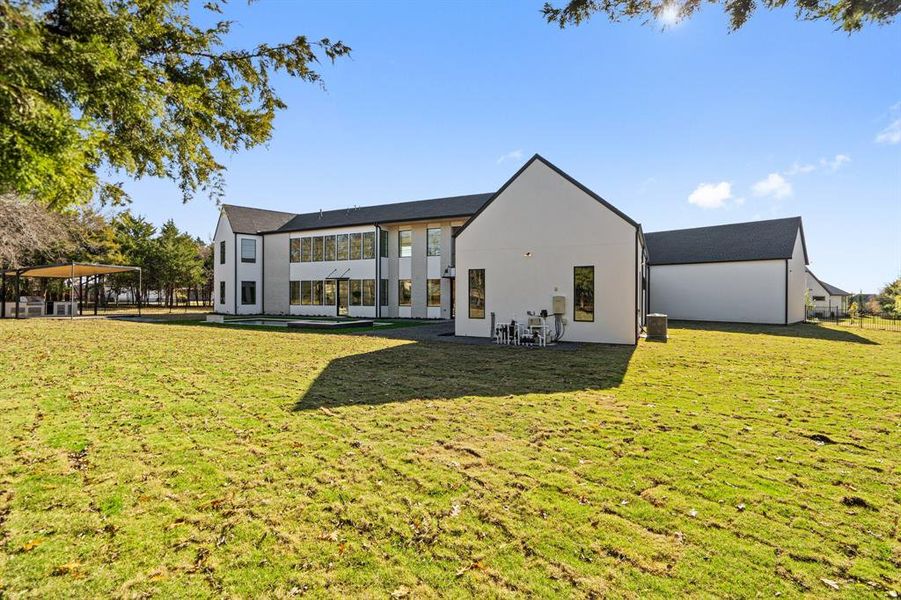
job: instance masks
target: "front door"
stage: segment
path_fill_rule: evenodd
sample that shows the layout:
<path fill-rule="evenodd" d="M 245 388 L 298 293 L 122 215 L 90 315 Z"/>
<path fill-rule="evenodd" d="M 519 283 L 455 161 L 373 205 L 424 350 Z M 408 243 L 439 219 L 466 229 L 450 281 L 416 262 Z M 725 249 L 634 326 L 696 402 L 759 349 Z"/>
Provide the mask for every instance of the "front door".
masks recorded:
<path fill-rule="evenodd" d="M 348 314 L 349 298 L 349 280 L 343 279 L 339 279 L 337 282 L 337 316 L 345 316 Z"/>

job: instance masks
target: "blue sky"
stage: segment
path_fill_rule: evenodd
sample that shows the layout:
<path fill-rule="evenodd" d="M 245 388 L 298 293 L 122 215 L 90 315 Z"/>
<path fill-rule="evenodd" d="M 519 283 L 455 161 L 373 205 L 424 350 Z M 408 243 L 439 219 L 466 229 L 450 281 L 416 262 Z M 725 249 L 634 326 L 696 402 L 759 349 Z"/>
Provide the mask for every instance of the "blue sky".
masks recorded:
<path fill-rule="evenodd" d="M 538 152 L 635 219 L 649 231 L 798 215 L 803 217 L 812 268 L 820 278 L 851 291 L 872 291 L 901 273 L 901 35 L 901 22 L 848 35 L 825 23 L 795 21 L 791 10 L 756 13 L 743 29 L 730 34 L 719 7 L 707 7 L 696 17 L 666 30 L 636 22 L 612 24 L 599 17 L 579 27 L 562 30 L 541 20 L 541 0 L 474 2 L 278 2 L 264 0 L 249 6 L 237 1 L 225 14 L 238 22 L 228 42 L 237 46 L 288 40 L 298 34 L 342 40 L 353 48 L 352 58 L 321 66 L 326 90 L 281 76 L 275 81 L 289 108 L 278 115 L 270 144 L 221 160 L 228 166 L 226 202 L 295 212 L 494 191 L 531 155 Z M 206 239 L 212 235 L 219 209 L 202 196 L 183 206 L 176 186 L 160 180 L 127 183 L 135 211 L 158 223 L 173 217 L 179 226 Z"/>

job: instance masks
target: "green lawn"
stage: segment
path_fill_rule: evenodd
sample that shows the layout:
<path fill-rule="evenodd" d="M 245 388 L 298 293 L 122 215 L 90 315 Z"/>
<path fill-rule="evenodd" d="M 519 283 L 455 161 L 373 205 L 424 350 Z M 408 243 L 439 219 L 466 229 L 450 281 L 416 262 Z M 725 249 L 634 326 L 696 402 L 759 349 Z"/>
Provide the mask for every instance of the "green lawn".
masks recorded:
<path fill-rule="evenodd" d="M 901 333 L 802 326 L 786 328 L 692 327 L 677 324 L 668 343 L 542 351 L 340 335 L 95 320 L 73 321 L 0 321 L 0 597 L 216 596 L 521 597 L 532 596 L 699 597 L 875 597 L 901 590 L 901 476 Z"/>

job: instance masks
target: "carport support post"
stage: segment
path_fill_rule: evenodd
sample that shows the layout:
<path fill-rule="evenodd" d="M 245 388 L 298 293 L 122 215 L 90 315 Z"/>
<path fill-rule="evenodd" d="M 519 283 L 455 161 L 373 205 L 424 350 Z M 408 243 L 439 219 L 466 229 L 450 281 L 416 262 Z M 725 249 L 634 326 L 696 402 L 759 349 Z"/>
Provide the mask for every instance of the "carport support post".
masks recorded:
<path fill-rule="evenodd" d="M 20 271 L 18 270 L 16 271 L 15 286 L 15 318 L 18 319 L 19 318 L 20 304 Z"/>
<path fill-rule="evenodd" d="M 138 274 L 139 278 L 137 296 L 137 301 L 138 315 L 141 316 L 141 300 L 142 278 L 142 269 L 138 267 Z"/>
<path fill-rule="evenodd" d="M 94 308 L 93 312 L 95 317 L 98 313 L 99 293 L 99 275 L 94 275 Z"/>

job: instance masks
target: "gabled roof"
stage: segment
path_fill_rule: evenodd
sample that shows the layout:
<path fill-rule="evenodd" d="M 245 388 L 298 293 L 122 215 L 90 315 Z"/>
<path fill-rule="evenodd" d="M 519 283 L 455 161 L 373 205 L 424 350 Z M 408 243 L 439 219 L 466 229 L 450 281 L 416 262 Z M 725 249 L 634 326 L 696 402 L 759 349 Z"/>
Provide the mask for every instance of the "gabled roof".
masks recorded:
<path fill-rule="evenodd" d="M 492 195 L 488 193 L 469 195 L 360 207 L 294 215 L 288 222 L 269 231 L 285 232 L 360 225 L 433 220 L 461 217 L 468 217 L 476 212 Z"/>
<path fill-rule="evenodd" d="M 845 291 L 821 280 L 809 269 L 807 269 L 807 273 L 814 279 L 826 290 L 828 294 L 835 296 L 851 296 L 851 293 Z"/>
<path fill-rule="evenodd" d="M 224 204 L 222 208 L 234 233 L 251 234 L 277 229 L 292 219 L 296 215 L 291 213 Z"/>
<path fill-rule="evenodd" d="M 621 218 L 638 229 L 640 229 L 640 225 L 621 211 L 550 162 L 536 153 L 496 192 L 489 197 L 484 203 L 461 228 L 457 231 L 456 236 L 462 234 L 472 221 L 476 219 L 480 213 L 484 210 L 499 196 L 530 166 L 536 161 L 539 161 L 545 165 L 572 184 L 607 208 Z"/>
<path fill-rule="evenodd" d="M 660 265 L 786 259 L 792 257 L 797 236 L 800 232 L 806 265 L 808 261 L 801 217 L 788 218 L 648 233 L 644 235 L 648 246 L 650 265 Z"/>

